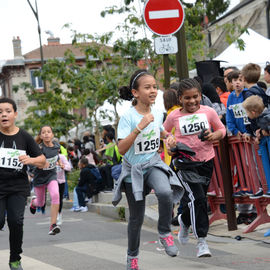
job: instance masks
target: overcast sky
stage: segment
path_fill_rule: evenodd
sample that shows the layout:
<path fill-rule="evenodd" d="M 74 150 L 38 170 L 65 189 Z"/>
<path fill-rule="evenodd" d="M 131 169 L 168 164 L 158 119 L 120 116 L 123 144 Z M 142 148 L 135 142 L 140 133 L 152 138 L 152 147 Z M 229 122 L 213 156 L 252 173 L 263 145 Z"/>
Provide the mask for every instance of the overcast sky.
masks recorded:
<path fill-rule="evenodd" d="M 115 28 L 124 18 L 116 14 L 105 18 L 100 17 L 100 13 L 104 8 L 112 5 L 113 3 L 117 4 L 124 0 L 37 0 L 39 15 L 39 19 L 42 32 L 42 44 L 47 44 L 47 38 L 50 36 L 44 32 L 49 29 L 56 37 L 60 37 L 60 43 L 71 43 L 71 34 L 68 29 L 63 29 L 63 25 L 67 23 L 71 23 L 73 29 L 83 33 L 103 33 L 115 30 Z M 27 0 L 0 0 L 0 8 L 1 12 L 0 21 L 0 60 L 9 59 L 13 59 L 13 54 L 12 41 L 13 37 L 19 36 L 22 41 L 22 53 L 24 54 L 39 47 L 39 39 L 37 29 L 37 22 L 28 4 Z M 239 0 L 231 0 L 231 4 L 230 9 L 234 6 L 239 3 Z M 36 0 L 29 0 L 34 6 Z M 188 2 L 194 2 L 190 0 Z"/>

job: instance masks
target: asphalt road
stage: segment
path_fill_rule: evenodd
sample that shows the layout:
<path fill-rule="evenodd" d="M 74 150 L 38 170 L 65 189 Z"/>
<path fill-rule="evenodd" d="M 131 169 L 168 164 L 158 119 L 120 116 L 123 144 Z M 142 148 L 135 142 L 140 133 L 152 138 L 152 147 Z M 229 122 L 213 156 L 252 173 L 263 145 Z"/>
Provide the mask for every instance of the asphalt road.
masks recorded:
<path fill-rule="evenodd" d="M 127 241 L 126 232 L 127 228 L 127 224 L 122 222 L 113 220 L 94 213 L 74 213 L 64 208 L 62 231 L 59 235 L 53 236 L 48 236 L 49 222 L 49 214 L 43 215 L 38 213 L 34 216 L 29 213 L 29 209 L 27 207 L 25 217 L 23 254 L 22 263 L 24 270 L 82 270 L 86 269 L 95 270 L 122 270 L 126 269 L 125 261 Z M 217 237 L 209 237 L 209 246 L 213 255 L 211 258 L 196 258 L 196 240 L 191 238 L 189 243 L 185 246 L 180 246 L 176 239 L 180 252 L 179 256 L 172 258 L 166 255 L 156 242 L 157 238 L 157 234 L 156 230 L 144 226 L 141 237 L 141 244 L 139 262 L 140 270 L 201 269 L 221 270 L 232 269 L 270 269 L 270 245 L 259 242 L 247 240 L 239 241 Z M 0 270 L 8 270 L 8 230 L 6 227 L 5 230 L 0 232 Z"/>

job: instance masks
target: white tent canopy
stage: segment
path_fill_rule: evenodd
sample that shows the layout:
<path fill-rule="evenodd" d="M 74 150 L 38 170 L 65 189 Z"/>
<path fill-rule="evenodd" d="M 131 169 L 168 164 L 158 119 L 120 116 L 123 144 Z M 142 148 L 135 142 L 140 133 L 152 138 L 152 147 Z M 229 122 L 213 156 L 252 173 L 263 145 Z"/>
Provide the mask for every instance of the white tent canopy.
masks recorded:
<path fill-rule="evenodd" d="M 219 55 L 213 60 L 227 61 L 225 62 L 221 62 L 221 66 L 235 66 L 241 69 L 245 65 L 249 63 L 255 63 L 261 66 L 263 70 L 266 65 L 267 60 L 270 62 L 270 40 L 259 34 L 253 30 L 248 27 L 248 33 L 244 33 L 239 37 L 245 42 L 245 47 L 244 51 L 240 51 L 240 50 L 237 46 L 236 42 L 233 43 Z"/>

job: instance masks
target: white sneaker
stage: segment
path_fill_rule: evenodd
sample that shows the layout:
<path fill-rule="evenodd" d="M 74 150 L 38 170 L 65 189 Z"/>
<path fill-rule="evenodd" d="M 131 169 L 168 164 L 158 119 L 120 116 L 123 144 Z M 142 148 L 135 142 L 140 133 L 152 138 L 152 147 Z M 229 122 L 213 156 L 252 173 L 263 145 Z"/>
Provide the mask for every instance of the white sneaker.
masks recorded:
<path fill-rule="evenodd" d="M 62 213 L 58 213 L 56 225 L 58 225 L 58 226 L 62 225 Z"/>
<path fill-rule="evenodd" d="M 79 206 L 79 211 L 82 212 L 87 212 L 88 211 L 88 207 L 86 205 L 85 207 L 81 206 L 80 208 Z"/>
<path fill-rule="evenodd" d="M 178 217 L 178 221 L 180 226 L 179 230 L 178 237 L 179 242 L 183 245 L 187 244 L 189 240 L 189 227 L 186 227 L 182 221 L 181 216 L 180 214 Z"/>
<path fill-rule="evenodd" d="M 198 238 L 197 249 L 198 249 L 197 252 L 197 256 L 198 258 L 203 257 L 210 257 L 212 256 L 207 244 L 205 238 Z"/>

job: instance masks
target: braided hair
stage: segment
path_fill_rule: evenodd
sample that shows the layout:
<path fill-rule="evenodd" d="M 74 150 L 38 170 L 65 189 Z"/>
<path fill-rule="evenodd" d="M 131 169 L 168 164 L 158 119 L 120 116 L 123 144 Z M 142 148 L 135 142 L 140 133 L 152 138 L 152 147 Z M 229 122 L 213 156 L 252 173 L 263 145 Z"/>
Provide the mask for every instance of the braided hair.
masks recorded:
<path fill-rule="evenodd" d="M 196 79 L 188 78 L 186 79 L 184 79 L 180 81 L 178 89 L 178 98 L 183 95 L 184 91 L 189 90 L 193 88 L 199 89 L 197 90 L 200 92 L 202 92 L 201 87 L 199 83 Z"/>

